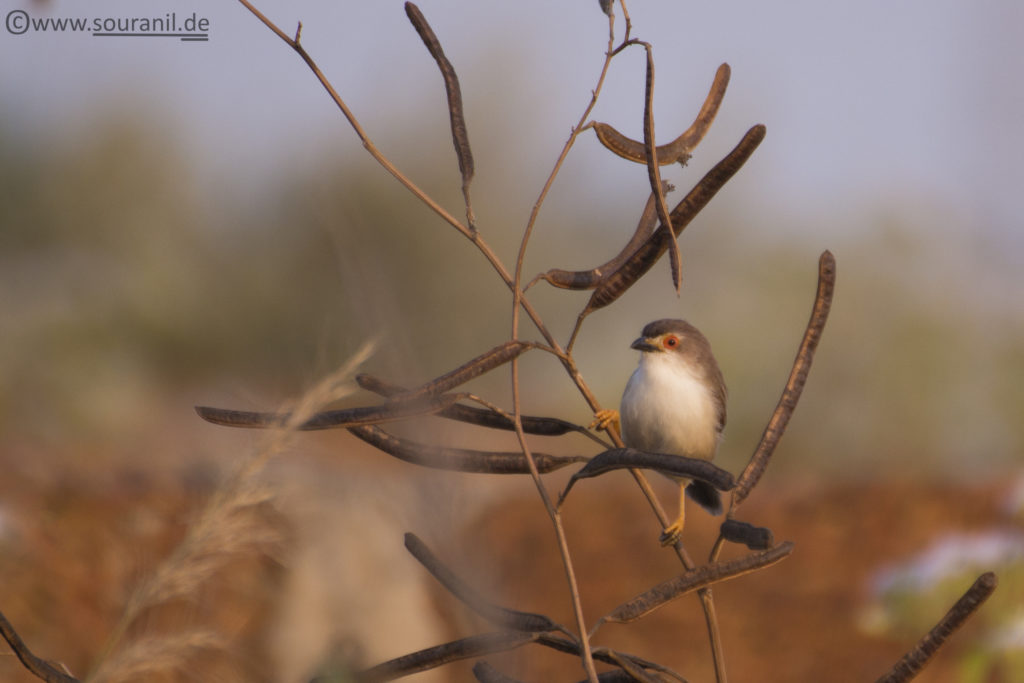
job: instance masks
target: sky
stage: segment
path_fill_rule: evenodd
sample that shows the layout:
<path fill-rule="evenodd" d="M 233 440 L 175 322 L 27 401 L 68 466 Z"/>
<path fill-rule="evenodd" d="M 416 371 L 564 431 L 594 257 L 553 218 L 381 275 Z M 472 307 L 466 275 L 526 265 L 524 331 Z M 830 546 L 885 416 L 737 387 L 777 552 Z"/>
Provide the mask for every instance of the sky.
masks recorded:
<path fill-rule="evenodd" d="M 1017 123 L 1024 120 L 1024 48 L 1018 47 L 1024 6 L 1012 0 L 983 2 L 911 1 L 897 3 L 743 2 L 694 3 L 658 0 L 628 3 L 635 36 L 654 44 L 657 69 L 655 112 L 663 140 L 689 124 L 720 61 L 731 63 L 733 78 L 718 121 L 701 149 L 706 165 L 726 151 L 752 123 L 766 123 L 770 136 L 756 157 L 761 171 L 755 192 L 778 211 L 824 218 L 865 200 L 884 203 L 907 197 L 963 214 L 962 227 L 1016 265 L 1022 264 L 1018 192 L 1024 178 L 1019 163 L 1024 147 Z M 56 1 L 5 4 L 6 29 L 0 39 L 0 94 L 6 104 L 3 120 L 42 148 L 69 144 L 114 113 L 155 116 L 170 137 L 216 184 L 244 194 L 252 183 L 270 182 L 328 144 L 345 154 L 358 152 L 358 143 L 300 59 L 238 3 L 100 2 L 85 4 Z M 510 162 L 542 174 L 582 111 L 596 79 L 607 40 L 607 22 L 595 0 L 552 2 L 464 2 L 424 0 L 419 4 L 461 75 L 471 137 L 526 137 L 520 159 Z M 440 79 L 396 0 L 372 2 L 260 2 L 260 8 L 290 33 L 303 21 L 303 43 L 375 138 L 388 142 L 390 133 L 411 115 L 446 135 Z M 209 20 L 208 42 L 184 42 L 174 38 L 93 36 L 86 32 L 29 29 L 17 36 L 18 20 L 161 18 L 173 11 L 180 22 L 192 15 Z M 594 117 L 639 136 L 643 80 L 643 51 L 635 49 L 614 63 Z M 830 229 L 857 229 L 839 217 Z M 497 110 L 504 128 L 486 125 Z M 387 150 L 400 161 L 407 149 Z"/>

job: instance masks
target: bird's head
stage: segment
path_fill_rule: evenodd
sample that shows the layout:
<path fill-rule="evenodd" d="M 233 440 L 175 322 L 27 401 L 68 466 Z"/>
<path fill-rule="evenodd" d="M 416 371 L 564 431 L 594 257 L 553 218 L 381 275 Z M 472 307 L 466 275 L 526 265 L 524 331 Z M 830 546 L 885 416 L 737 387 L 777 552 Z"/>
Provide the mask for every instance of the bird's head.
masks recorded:
<path fill-rule="evenodd" d="M 641 336 L 631 343 L 631 347 L 644 353 L 658 354 L 663 353 L 680 357 L 690 357 L 709 348 L 707 340 L 694 326 L 683 320 L 677 319 L 662 319 L 651 322 L 643 328 Z"/>

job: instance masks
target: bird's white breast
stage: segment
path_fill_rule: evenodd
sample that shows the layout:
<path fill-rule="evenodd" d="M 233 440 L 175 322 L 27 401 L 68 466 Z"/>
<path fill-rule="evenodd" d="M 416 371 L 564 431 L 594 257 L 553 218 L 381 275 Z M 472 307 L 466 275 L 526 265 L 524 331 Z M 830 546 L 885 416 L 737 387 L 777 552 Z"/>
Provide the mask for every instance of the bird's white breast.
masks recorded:
<path fill-rule="evenodd" d="M 719 441 L 719 421 L 715 402 L 710 391 L 700 379 L 689 370 L 686 363 L 666 352 L 643 353 L 640 362 L 630 379 L 624 391 L 620 408 L 621 425 L 625 444 L 638 449 L 708 459 L 713 458 Z"/>

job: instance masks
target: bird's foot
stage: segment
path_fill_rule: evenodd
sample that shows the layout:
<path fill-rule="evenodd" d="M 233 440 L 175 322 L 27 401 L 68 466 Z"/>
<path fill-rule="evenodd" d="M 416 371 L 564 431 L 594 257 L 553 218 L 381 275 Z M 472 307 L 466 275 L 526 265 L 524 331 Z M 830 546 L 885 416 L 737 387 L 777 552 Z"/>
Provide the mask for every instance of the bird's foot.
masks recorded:
<path fill-rule="evenodd" d="M 683 524 L 679 521 L 677 521 L 665 529 L 659 537 L 659 541 L 662 547 L 672 546 L 680 539 L 683 529 Z"/>
<path fill-rule="evenodd" d="M 614 409 L 603 409 L 595 412 L 595 418 L 589 426 L 590 429 L 608 430 L 609 426 L 614 426 L 617 431 L 621 432 L 621 424 L 619 411 Z"/>

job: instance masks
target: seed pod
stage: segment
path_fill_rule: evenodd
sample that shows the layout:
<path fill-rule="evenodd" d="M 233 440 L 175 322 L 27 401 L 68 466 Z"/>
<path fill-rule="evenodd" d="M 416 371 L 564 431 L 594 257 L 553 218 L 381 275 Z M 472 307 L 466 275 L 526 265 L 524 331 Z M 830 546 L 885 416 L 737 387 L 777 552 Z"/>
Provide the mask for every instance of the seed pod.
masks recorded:
<path fill-rule="evenodd" d="M 453 448 L 423 444 L 394 436 L 375 426 L 360 426 L 348 428 L 355 436 L 390 455 L 410 463 L 437 469 L 490 474 L 530 474 L 527 457 L 521 452 L 495 452 Z M 533 457 L 539 473 L 544 474 L 574 463 L 586 461 L 584 456 L 558 456 L 534 452 Z"/>
<path fill-rule="evenodd" d="M 513 340 L 497 346 L 451 371 L 436 378 L 407 394 L 409 398 L 443 393 L 512 360 L 527 350 L 534 347 L 532 343 Z"/>
<path fill-rule="evenodd" d="M 453 595 L 491 623 L 506 629 L 525 632 L 545 632 L 555 630 L 558 626 L 544 615 L 519 611 L 495 605 L 484 599 L 439 560 L 420 538 L 411 533 L 406 533 L 404 539 L 406 549 Z"/>
<path fill-rule="evenodd" d="M 592 289 L 598 285 L 602 279 L 618 269 L 653 233 L 658 224 L 657 194 L 652 193 L 646 203 L 633 235 L 617 256 L 601 265 L 586 271 L 571 271 L 559 269 L 551 269 L 539 277 L 558 288 L 578 290 Z M 669 182 L 662 182 L 663 193 L 671 192 L 674 188 Z"/>
<path fill-rule="evenodd" d="M 706 134 L 716 115 L 725 93 L 730 76 L 730 66 L 724 62 L 718 69 L 708 95 L 694 123 L 674 141 L 657 147 L 657 158 L 660 166 L 678 162 L 685 165 L 693 151 Z M 624 136 L 611 126 L 603 123 L 595 123 L 593 127 L 600 142 L 608 149 L 620 157 L 639 163 L 646 163 L 647 155 L 644 144 Z"/>
<path fill-rule="evenodd" d="M 760 527 L 731 518 L 724 521 L 720 528 L 721 536 L 728 541 L 745 545 L 752 550 L 763 550 L 769 548 L 774 544 L 773 535 L 770 529 Z"/>
<path fill-rule="evenodd" d="M 732 474 L 714 465 L 706 460 L 662 453 L 653 453 L 630 448 L 614 448 L 602 452 L 588 460 L 586 465 L 571 477 L 559 500 L 559 504 L 562 503 L 577 480 L 601 475 L 614 470 L 631 468 L 642 469 L 651 469 L 671 477 L 701 480 L 722 491 L 730 491 L 735 485 L 735 480 Z"/>
<path fill-rule="evenodd" d="M 782 560 L 792 552 L 793 542 L 785 542 L 772 549 L 752 554 L 733 560 L 700 566 L 687 571 L 675 578 L 657 585 L 618 607 L 599 621 L 604 622 L 628 623 L 646 615 L 670 601 L 683 595 L 724 580 L 731 579 L 774 564 Z"/>
<path fill-rule="evenodd" d="M 711 169 L 680 203 L 672 210 L 671 217 L 673 232 L 677 236 L 708 203 L 724 185 L 743 165 L 763 139 L 766 131 L 762 124 L 751 128 L 736 147 L 722 160 Z M 650 238 L 616 271 L 603 280 L 594 292 L 584 311 L 588 312 L 607 306 L 623 294 L 652 267 L 668 247 L 669 236 L 664 226 L 660 226 Z"/>
<path fill-rule="evenodd" d="M 438 416 L 484 427 L 509 431 L 514 431 L 514 420 L 505 415 L 486 408 L 479 408 L 456 403 L 436 413 Z M 529 434 L 549 436 L 559 436 L 571 431 L 586 432 L 585 428 L 567 421 L 556 418 L 529 416 L 521 416 L 523 431 Z M 356 382 L 364 389 L 388 397 L 399 395 L 407 391 L 404 387 L 387 382 L 375 376 L 367 374 L 356 375 Z"/>
<path fill-rule="evenodd" d="M 460 397 L 457 393 L 438 396 L 420 397 L 408 400 L 398 400 L 374 406 L 367 406 L 321 412 L 313 415 L 296 429 L 303 431 L 310 431 L 385 423 L 438 412 L 454 404 Z M 224 426 L 251 428 L 270 428 L 284 426 L 291 416 L 287 413 L 252 412 L 196 405 L 195 410 L 200 417 L 209 422 Z"/>
<path fill-rule="evenodd" d="M 474 173 L 474 164 L 465 121 L 460 85 L 454 68 L 443 52 L 439 41 L 420 10 L 415 4 L 406 1 L 405 8 L 408 17 L 441 71 L 446 89 L 452 136 L 462 177 L 464 193 L 467 189 Z"/>

